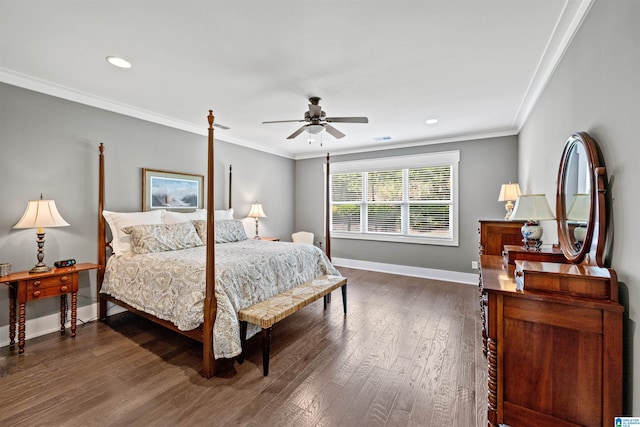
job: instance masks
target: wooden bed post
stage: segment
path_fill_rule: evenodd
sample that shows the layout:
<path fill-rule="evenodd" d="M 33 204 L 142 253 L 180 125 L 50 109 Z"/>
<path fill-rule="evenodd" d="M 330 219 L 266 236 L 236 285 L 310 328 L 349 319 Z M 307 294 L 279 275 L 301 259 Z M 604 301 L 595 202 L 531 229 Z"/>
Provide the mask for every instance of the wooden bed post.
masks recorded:
<path fill-rule="evenodd" d="M 213 328 L 215 320 L 217 308 L 217 303 L 215 295 L 215 256 L 214 205 L 214 133 L 213 124 L 214 120 L 213 111 L 209 110 L 208 120 L 209 124 L 208 133 L 208 159 L 207 182 L 207 234 L 206 257 L 206 289 L 204 305 L 204 312 L 203 335 L 202 339 L 203 347 L 203 357 L 202 376 L 206 378 L 214 377 L 216 364 L 213 349 Z"/>
<path fill-rule="evenodd" d="M 331 250 L 330 227 L 330 169 L 330 156 L 327 152 L 326 161 L 326 183 L 325 206 L 325 219 L 326 253 L 327 257 L 331 260 Z"/>
<path fill-rule="evenodd" d="M 228 209 L 231 209 L 232 205 L 232 165 L 229 165 L 229 172 L 228 196 Z"/>
<path fill-rule="evenodd" d="M 105 196 L 104 167 L 104 147 L 103 143 L 100 143 L 99 148 L 99 170 L 98 213 L 98 263 L 101 267 L 97 273 L 97 289 L 98 311 L 98 318 L 101 320 L 105 320 L 107 316 L 107 301 L 100 297 L 100 292 L 104 278 L 106 262 L 105 224 L 105 220 L 102 214 L 104 207 Z"/>

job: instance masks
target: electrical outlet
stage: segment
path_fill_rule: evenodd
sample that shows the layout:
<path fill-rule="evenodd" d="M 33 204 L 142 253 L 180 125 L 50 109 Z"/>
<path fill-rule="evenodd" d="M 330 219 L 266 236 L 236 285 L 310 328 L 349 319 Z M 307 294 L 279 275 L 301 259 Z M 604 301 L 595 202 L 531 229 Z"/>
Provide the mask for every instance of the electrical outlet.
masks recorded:
<path fill-rule="evenodd" d="M 478 261 L 472 261 L 472 268 L 474 269 L 478 269 Z"/>

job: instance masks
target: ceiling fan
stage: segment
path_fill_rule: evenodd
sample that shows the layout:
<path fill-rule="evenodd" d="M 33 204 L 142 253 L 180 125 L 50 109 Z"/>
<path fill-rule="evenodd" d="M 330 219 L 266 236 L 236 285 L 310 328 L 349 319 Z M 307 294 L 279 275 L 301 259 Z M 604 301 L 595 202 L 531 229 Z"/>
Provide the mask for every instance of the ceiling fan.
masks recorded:
<path fill-rule="evenodd" d="M 325 130 L 337 139 L 344 137 L 346 135 L 328 123 L 334 122 L 347 123 L 368 123 L 368 117 L 326 117 L 325 113 L 318 104 L 321 98 L 317 97 L 309 97 L 309 110 L 305 114 L 304 119 L 298 120 L 266 121 L 262 124 L 276 123 L 297 122 L 307 122 L 286 139 L 293 139 L 305 131 L 311 134 L 318 134 Z"/>

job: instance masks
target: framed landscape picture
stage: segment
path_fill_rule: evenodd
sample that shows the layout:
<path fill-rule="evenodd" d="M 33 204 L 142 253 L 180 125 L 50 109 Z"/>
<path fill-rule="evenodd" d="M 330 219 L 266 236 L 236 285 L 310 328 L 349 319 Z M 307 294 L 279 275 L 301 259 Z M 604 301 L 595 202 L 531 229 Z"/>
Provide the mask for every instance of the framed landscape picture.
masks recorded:
<path fill-rule="evenodd" d="M 142 168 L 143 179 L 142 202 L 142 210 L 147 211 L 155 209 L 165 209 L 179 211 L 187 211 L 203 208 L 203 191 L 204 177 L 200 175 L 189 174 Z"/>

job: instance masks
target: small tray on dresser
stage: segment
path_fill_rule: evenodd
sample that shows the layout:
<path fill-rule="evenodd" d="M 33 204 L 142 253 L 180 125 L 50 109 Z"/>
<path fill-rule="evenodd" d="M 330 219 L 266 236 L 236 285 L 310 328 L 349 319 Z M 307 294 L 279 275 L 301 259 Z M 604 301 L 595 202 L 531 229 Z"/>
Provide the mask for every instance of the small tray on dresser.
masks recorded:
<path fill-rule="evenodd" d="M 555 246 L 549 247 L 543 247 L 540 251 L 532 250 L 527 250 L 524 246 L 518 245 L 504 245 L 503 250 L 503 259 L 505 264 L 515 264 L 515 260 L 527 260 L 545 262 L 566 263 L 567 261 L 561 249 Z"/>

